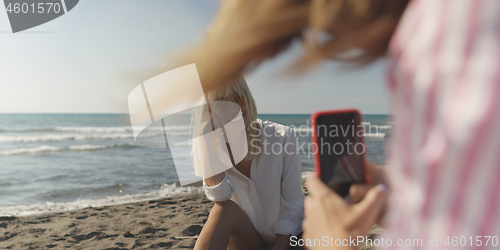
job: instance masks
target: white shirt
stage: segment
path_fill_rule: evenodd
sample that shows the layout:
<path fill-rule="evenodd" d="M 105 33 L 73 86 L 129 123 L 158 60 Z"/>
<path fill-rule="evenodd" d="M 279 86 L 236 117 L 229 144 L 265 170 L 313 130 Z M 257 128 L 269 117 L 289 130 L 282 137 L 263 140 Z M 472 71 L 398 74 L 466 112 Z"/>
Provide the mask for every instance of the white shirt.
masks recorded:
<path fill-rule="evenodd" d="M 301 226 L 303 219 L 303 207 L 304 195 L 301 188 L 301 161 L 297 146 L 298 142 L 293 130 L 289 127 L 268 121 L 258 120 L 262 126 L 261 153 L 252 160 L 249 178 L 233 167 L 226 171 L 224 179 L 218 185 L 209 187 L 204 183 L 204 188 L 207 198 L 213 201 L 225 201 L 230 199 L 240 206 L 246 213 L 256 230 L 267 243 L 274 243 L 277 234 L 290 235 L 296 235 L 302 232 Z"/>

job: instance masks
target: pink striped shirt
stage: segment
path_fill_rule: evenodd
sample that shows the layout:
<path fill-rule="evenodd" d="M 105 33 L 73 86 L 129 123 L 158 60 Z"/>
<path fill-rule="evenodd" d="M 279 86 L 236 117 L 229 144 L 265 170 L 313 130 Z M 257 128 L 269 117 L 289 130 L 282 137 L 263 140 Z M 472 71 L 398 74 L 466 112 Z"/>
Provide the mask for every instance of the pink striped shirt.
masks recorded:
<path fill-rule="evenodd" d="M 500 239 L 500 0 L 412 0 L 408 6 L 391 41 L 390 48 L 391 65 L 388 75 L 394 126 L 393 135 L 388 147 L 389 156 L 388 165 L 393 191 L 386 226 L 388 230 L 384 238 L 392 240 L 392 248 L 447 248 L 447 237 L 452 248 L 471 249 L 500 249 L 500 243 L 491 238 L 487 247 L 483 246 L 490 235 Z M 407 240 L 422 239 L 422 246 L 397 246 L 397 239 Z M 429 239 L 437 240 L 438 246 L 429 246 Z M 458 241 L 453 241 L 454 235 Z"/>

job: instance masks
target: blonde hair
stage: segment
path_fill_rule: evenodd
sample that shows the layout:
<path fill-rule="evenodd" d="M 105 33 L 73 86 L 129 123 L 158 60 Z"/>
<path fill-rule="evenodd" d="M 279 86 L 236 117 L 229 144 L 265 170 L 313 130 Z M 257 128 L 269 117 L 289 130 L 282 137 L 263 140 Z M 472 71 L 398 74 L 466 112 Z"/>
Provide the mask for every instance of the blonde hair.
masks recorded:
<path fill-rule="evenodd" d="M 245 160 L 251 160 L 260 152 L 261 140 L 261 131 L 260 133 L 261 126 L 258 120 L 258 115 L 255 101 L 247 84 L 244 78 L 241 77 L 231 83 L 222 87 L 207 92 L 205 95 L 207 101 L 214 101 L 232 94 L 233 90 L 243 98 L 248 109 L 247 115 L 248 119 L 248 124 L 245 124 L 246 128 L 247 137 L 248 153 L 244 159 Z M 202 133 L 201 123 L 203 115 L 208 111 L 207 105 L 200 105 L 193 115 L 191 121 L 192 135 L 196 136 Z M 198 156 L 199 146 L 201 145 L 192 144 L 191 149 L 193 157 L 193 162 L 196 175 L 201 176 L 201 167 Z M 256 124 L 259 126 L 251 126 L 251 124 Z"/>
<path fill-rule="evenodd" d="M 306 69 L 325 59 L 333 59 L 360 65 L 367 64 L 386 54 L 387 47 L 399 20 L 407 5 L 410 0 L 251 0 L 223 0 L 218 13 L 209 28 L 204 39 L 201 44 L 183 56 L 191 63 L 196 63 L 201 81 L 205 90 L 211 90 L 229 83 L 236 79 L 242 74 L 255 67 L 263 61 L 276 55 L 288 47 L 292 40 L 298 38 L 302 40 L 304 45 L 304 54 L 294 65 L 293 69 Z M 349 58 L 338 56 L 353 49 L 359 49 L 362 53 Z M 329 38 L 324 41 L 320 38 L 320 34 L 328 34 Z"/>

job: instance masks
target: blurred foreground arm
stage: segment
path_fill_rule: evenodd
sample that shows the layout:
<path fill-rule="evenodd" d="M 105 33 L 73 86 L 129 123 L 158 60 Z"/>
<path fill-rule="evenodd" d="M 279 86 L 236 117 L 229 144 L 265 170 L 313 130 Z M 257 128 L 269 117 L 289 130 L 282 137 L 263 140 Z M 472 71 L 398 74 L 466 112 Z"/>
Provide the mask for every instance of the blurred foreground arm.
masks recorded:
<path fill-rule="evenodd" d="M 209 91 L 239 77 L 251 65 L 255 66 L 262 61 L 275 55 L 289 45 L 293 38 L 301 33 L 307 22 L 308 8 L 305 8 L 307 1 L 301 0 L 223 0 L 217 15 L 210 25 L 205 38 L 196 48 L 188 52 L 187 56 L 183 59 L 189 63 L 195 62 L 204 91 Z"/>

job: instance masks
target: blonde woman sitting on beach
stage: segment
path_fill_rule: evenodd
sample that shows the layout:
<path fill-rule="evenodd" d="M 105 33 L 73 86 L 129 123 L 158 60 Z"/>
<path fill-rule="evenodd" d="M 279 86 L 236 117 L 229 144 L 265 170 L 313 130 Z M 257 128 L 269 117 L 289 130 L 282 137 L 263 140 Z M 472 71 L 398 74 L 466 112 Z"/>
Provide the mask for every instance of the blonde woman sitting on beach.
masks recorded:
<path fill-rule="evenodd" d="M 195 250 L 208 249 L 285 249 L 289 247 L 290 236 L 297 235 L 302 232 L 301 225 L 303 218 L 303 207 L 304 195 L 301 188 L 301 162 L 297 147 L 297 140 L 292 129 L 274 122 L 258 120 L 255 102 L 244 79 L 241 78 L 233 83 L 207 93 L 206 97 L 209 102 L 218 101 L 229 101 L 240 106 L 245 127 L 247 140 L 242 140 L 249 152 L 235 166 L 231 164 L 229 168 L 225 171 L 209 177 L 204 176 L 204 188 L 207 197 L 215 203 L 194 247 Z M 206 152 L 204 143 L 193 143 L 193 149 L 195 168 L 206 163 L 199 161 L 208 159 L 201 152 Z M 195 123 L 195 130 L 207 130 L 196 126 L 203 126 L 201 120 L 208 118 L 209 112 L 201 107 L 193 119 Z M 219 122 L 212 107 L 212 121 Z M 231 148 L 235 151 L 233 143 L 227 150 L 231 156 Z M 232 136 L 228 131 L 227 135 Z"/>

